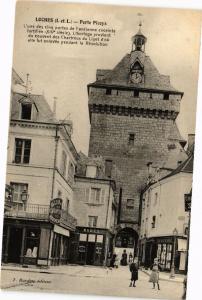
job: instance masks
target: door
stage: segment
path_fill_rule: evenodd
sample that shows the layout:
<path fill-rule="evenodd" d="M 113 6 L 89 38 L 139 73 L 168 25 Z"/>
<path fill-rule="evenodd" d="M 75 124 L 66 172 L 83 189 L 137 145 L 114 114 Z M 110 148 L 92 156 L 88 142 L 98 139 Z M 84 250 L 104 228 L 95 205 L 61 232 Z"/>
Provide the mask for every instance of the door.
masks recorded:
<path fill-rule="evenodd" d="M 89 265 L 93 265 L 94 263 L 95 246 L 95 243 L 93 242 L 88 242 L 87 251 L 86 264 Z"/>
<path fill-rule="evenodd" d="M 12 227 L 11 227 L 10 231 L 10 235 L 8 249 L 8 262 L 16 263 L 20 263 L 20 259 L 22 244 L 22 228 Z"/>

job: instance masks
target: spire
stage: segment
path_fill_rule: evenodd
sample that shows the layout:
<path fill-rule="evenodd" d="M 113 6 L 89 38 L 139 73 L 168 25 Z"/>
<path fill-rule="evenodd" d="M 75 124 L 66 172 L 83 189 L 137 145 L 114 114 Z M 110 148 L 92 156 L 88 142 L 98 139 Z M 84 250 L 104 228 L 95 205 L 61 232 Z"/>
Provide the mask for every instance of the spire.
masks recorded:
<path fill-rule="evenodd" d="M 137 33 L 137 34 L 132 37 L 132 51 L 140 51 L 144 52 L 145 50 L 145 44 L 147 40 L 147 38 L 143 35 L 141 31 L 142 23 L 140 20 L 138 27 L 139 25 L 139 29 Z"/>

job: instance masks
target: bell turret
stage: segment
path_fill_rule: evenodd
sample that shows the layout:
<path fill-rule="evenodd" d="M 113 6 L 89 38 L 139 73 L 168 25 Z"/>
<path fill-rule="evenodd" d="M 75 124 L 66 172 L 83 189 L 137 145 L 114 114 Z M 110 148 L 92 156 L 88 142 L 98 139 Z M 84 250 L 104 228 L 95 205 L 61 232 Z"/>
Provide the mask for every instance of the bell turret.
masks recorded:
<path fill-rule="evenodd" d="M 145 46 L 147 39 L 142 33 L 141 30 L 142 23 L 140 21 L 139 25 L 139 29 L 137 33 L 138 34 L 135 34 L 132 38 L 132 51 L 140 51 L 144 52 L 145 50 Z"/>

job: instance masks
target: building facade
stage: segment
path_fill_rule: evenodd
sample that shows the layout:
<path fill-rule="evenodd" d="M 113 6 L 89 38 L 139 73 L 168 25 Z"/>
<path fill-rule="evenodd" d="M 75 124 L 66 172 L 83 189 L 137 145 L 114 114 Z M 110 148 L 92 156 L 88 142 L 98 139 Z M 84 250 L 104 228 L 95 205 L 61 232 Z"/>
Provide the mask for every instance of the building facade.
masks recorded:
<path fill-rule="evenodd" d="M 7 193 L 4 217 L 2 260 L 5 263 L 18 263 L 27 265 L 31 264 L 40 265 L 60 264 L 68 261 L 70 254 L 70 238 L 76 228 L 76 219 L 72 216 L 73 204 L 73 191 L 75 168 L 78 155 L 74 146 L 71 140 L 72 124 L 70 122 L 62 123 L 56 120 L 54 114 L 43 96 L 26 93 L 19 93 L 12 90 L 11 114 L 9 131 L 7 165 Z"/>
<path fill-rule="evenodd" d="M 74 201 L 74 214 L 77 220 L 77 238 L 76 242 L 77 244 L 75 254 L 75 262 L 80 264 L 95 265 L 107 265 L 107 258 L 113 253 L 113 243 L 114 233 L 117 217 L 117 204 L 114 195 L 116 186 L 114 181 L 105 177 L 102 168 L 103 163 L 101 158 L 96 158 L 92 159 L 86 158 L 82 163 L 75 178 Z"/>
<path fill-rule="evenodd" d="M 111 70 L 97 70 L 96 81 L 88 85 L 90 123 L 91 123 L 89 150 L 89 156 L 100 155 L 105 159 L 105 171 L 107 176 L 115 180 L 117 185 L 117 198 L 119 202 L 119 206 L 117 234 L 118 241 L 116 241 L 117 247 L 133 247 L 137 248 L 139 233 L 140 200 L 140 193 L 148 175 L 148 163 L 152 162 L 154 166 L 160 168 L 165 175 L 177 167 L 177 162 L 186 159 L 187 155 L 184 149 L 185 143 L 179 132 L 176 123 L 176 119 L 180 109 L 180 103 L 183 93 L 177 90 L 171 85 L 169 76 L 161 75 L 150 59 L 150 58 L 145 52 L 145 47 L 147 39 L 140 31 L 132 38 L 132 49 L 130 53 L 125 55 L 117 65 Z"/>
<path fill-rule="evenodd" d="M 173 171 L 168 175 L 158 180 L 156 178 L 147 185 L 141 196 L 141 225 L 139 245 L 139 251 L 140 263 L 147 268 L 151 266 L 157 256 L 163 270 L 170 271 L 172 266 L 172 261 L 174 261 L 175 270 L 181 272 L 185 272 L 186 268 L 187 250 L 187 240 L 189 217 L 189 213 L 185 211 L 185 195 L 190 193 L 192 185 L 193 159 L 193 153 Z"/>

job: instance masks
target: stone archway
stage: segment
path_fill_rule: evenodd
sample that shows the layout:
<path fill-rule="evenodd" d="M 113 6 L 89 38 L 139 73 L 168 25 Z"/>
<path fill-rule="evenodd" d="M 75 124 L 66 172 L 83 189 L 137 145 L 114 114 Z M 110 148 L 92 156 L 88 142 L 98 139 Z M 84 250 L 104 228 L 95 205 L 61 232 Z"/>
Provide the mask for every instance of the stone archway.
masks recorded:
<path fill-rule="evenodd" d="M 119 259 L 124 250 L 126 250 L 128 257 L 131 252 L 133 256 L 136 256 L 137 254 L 138 240 L 139 237 L 137 231 L 130 227 L 125 227 L 118 230 L 115 236 L 114 247 L 115 245 L 115 251 L 117 255 L 118 253 Z"/>

